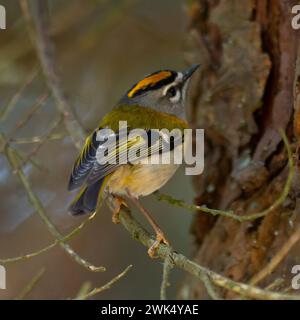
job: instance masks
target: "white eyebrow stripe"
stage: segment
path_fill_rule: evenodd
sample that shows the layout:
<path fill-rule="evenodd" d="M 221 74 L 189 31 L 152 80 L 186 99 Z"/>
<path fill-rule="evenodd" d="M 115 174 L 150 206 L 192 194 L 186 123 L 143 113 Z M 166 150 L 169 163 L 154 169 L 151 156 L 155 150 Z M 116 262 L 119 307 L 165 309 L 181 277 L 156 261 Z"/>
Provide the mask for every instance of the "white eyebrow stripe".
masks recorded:
<path fill-rule="evenodd" d="M 175 96 L 170 98 L 170 101 L 174 103 L 178 102 L 180 100 L 181 96 L 181 92 L 177 87 L 176 90 L 176 94 Z M 168 89 L 172 87 L 172 86 L 176 86 L 178 83 L 177 84 L 175 80 L 174 82 L 166 86 L 166 87 L 163 92 L 163 95 L 166 96 Z"/>
<path fill-rule="evenodd" d="M 177 84 L 176 79 L 175 81 L 165 87 L 163 91 L 163 93 L 164 97 L 167 93 L 167 92 L 169 89 L 170 88 L 173 86 L 176 86 Z"/>

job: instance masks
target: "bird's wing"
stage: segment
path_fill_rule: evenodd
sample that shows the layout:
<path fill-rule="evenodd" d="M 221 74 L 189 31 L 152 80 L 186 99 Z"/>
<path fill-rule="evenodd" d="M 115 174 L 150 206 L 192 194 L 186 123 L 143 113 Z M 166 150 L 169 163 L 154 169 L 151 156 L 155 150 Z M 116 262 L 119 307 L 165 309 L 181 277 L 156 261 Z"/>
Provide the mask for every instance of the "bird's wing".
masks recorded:
<path fill-rule="evenodd" d="M 86 140 L 84 146 L 73 167 L 69 181 L 68 189 L 73 190 L 79 188 L 83 183 L 86 179 L 89 173 L 94 165 L 96 157 L 96 153 L 98 146 L 99 148 L 99 143 L 96 138 L 98 132 L 94 131 Z"/>
<path fill-rule="evenodd" d="M 133 164 L 142 161 L 150 156 L 164 153 L 173 150 L 174 146 L 182 143 L 183 139 L 182 135 L 175 136 L 173 140 L 169 142 L 169 137 L 161 134 L 159 131 L 149 130 L 144 132 L 147 134 L 130 136 L 130 135 L 125 136 L 119 133 L 117 137 L 117 143 L 113 146 L 109 145 L 108 147 L 103 145 L 103 144 L 99 146 L 98 151 L 101 151 L 102 156 L 105 152 L 105 150 L 109 150 L 108 154 L 105 160 L 105 163 L 101 164 L 101 160 L 98 154 L 97 160 L 92 169 L 89 174 L 86 183 L 90 185 L 101 179 L 114 171 L 122 165 L 129 163 Z"/>
<path fill-rule="evenodd" d="M 148 146 L 148 140 L 141 137 L 137 137 L 128 139 L 129 128 L 122 129 L 116 133 L 102 128 L 94 132 L 87 138 L 84 146 L 80 154 L 75 163 L 70 177 L 68 189 L 73 190 L 78 188 L 85 184 L 90 185 L 106 176 L 116 170 L 120 166 L 127 163 L 128 155 L 128 150 L 132 152 L 140 150 L 143 145 Z"/>
<path fill-rule="evenodd" d="M 88 185 L 92 184 L 98 180 L 108 175 L 113 172 L 119 167 L 125 164 L 130 163 L 130 158 L 129 151 L 131 154 L 135 154 L 141 150 L 145 150 L 142 154 L 138 154 L 140 158 L 145 158 L 148 154 L 148 136 L 138 136 L 132 137 L 128 136 L 130 130 L 126 130 L 126 134 L 118 132 L 115 143 L 112 139 L 112 143 L 107 142 L 105 145 L 103 144 L 99 146 L 96 157 L 97 159 L 86 181 Z M 105 159 L 101 156 L 105 155 Z"/>

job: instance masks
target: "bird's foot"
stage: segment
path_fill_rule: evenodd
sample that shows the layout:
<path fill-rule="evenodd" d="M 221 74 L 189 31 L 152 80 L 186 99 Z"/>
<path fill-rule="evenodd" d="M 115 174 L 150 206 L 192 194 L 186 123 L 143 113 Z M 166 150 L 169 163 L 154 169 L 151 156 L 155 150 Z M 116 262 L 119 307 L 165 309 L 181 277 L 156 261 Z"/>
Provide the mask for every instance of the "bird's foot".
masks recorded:
<path fill-rule="evenodd" d="M 118 196 L 114 195 L 109 198 L 107 203 L 109 208 L 112 212 L 112 222 L 115 224 L 119 224 L 120 222 L 119 216 L 121 208 L 122 205 L 128 208 L 128 206 L 124 199 Z"/>
<path fill-rule="evenodd" d="M 148 250 L 148 254 L 152 259 L 157 258 L 157 251 L 161 243 L 163 243 L 167 245 L 168 246 L 170 246 L 170 244 L 169 242 L 161 230 L 157 230 L 156 236 L 156 240 L 155 241 L 152 245 Z"/>

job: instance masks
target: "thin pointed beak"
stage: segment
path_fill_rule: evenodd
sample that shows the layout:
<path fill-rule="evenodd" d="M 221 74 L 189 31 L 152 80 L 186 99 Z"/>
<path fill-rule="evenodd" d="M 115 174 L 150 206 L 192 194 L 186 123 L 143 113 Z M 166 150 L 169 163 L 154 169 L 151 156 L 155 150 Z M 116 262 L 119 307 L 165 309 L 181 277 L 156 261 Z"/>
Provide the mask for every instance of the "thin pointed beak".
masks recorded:
<path fill-rule="evenodd" d="M 184 71 L 183 72 L 183 82 L 187 81 L 194 73 L 199 67 L 200 65 L 198 64 L 196 65 L 194 65 L 188 69 Z"/>

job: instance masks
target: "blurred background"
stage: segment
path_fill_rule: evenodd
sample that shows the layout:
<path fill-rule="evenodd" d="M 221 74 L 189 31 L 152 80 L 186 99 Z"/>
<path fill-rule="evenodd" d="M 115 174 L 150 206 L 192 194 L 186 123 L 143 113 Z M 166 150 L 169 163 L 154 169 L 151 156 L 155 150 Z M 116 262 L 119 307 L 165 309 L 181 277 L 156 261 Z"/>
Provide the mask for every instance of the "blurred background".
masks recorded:
<path fill-rule="evenodd" d="M 51 36 L 55 43 L 57 65 L 64 89 L 84 128 L 91 131 L 131 85 L 148 73 L 164 68 L 179 70 L 187 67 L 184 59 L 186 20 L 184 0 L 71 0 L 65 1 L 49 0 L 51 12 Z M 74 195 L 66 191 L 71 168 L 78 152 L 67 135 L 62 124 L 53 126 L 57 120 L 57 111 L 46 84 L 28 33 L 18 0 L 1 0 L 7 11 L 7 31 L 0 30 L 0 129 L 23 157 L 22 167 L 34 190 L 41 199 L 49 217 L 64 235 L 85 219 L 68 216 L 67 208 Z M 6 265 L 7 275 L 7 290 L 0 290 L 0 299 L 14 299 L 37 273 L 45 267 L 45 273 L 39 282 L 28 295 L 27 299 L 62 299 L 75 297 L 84 282 L 89 281 L 94 288 L 104 284 L 127 266 L 133 264 L 132 270 L 110 289 L 95 297 L 101 299 L 158 299 L 163 263 L 149 258 L 145 248 L 131 238 L 122 226 L 114 225 L 111 221 L 111 214 L 104 208 L 100 214 L 70 242 L 73 249 L 92 264 L 105 266 L 108 270 L 103 273 L 92 273 L 75 263 L 64 251 L 57 247 L 32 259 Z M 18 178 L 11 170 L 5 157 L 0 153 L 0 259 L 17 256 L 38 250 L 53 242 L 53 238 L 28 201 L 26 193 Z M 188 232 L 192 217 L 187 211 L 169 206 L 150 196 L 142 201 L 153 214 L 167 235 L 175 249 L 189 256 L 192 240 Z M 164 187 L 163 191 L 191 203 L 193 198 L 191 182 L 182 168 L 170 182 Z M 184 274 L 175 269 L 171 276 L 171 284 L 168 297 L 173 298 Z M 148 225 L 139 213 L 135 212 L 135 216 L 151 231 Z M 46 132 L 48 136 L 46 142 L 38 143 Z"/>

